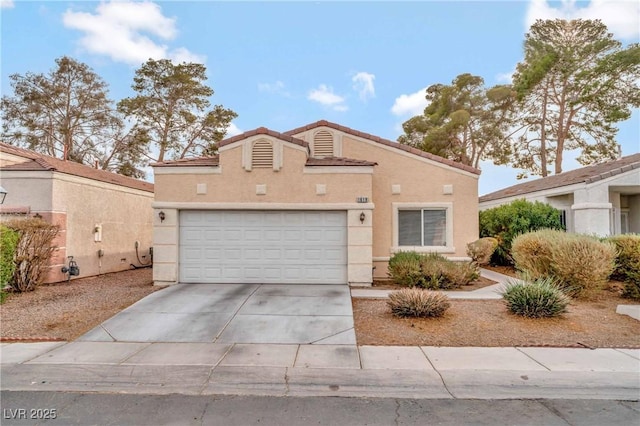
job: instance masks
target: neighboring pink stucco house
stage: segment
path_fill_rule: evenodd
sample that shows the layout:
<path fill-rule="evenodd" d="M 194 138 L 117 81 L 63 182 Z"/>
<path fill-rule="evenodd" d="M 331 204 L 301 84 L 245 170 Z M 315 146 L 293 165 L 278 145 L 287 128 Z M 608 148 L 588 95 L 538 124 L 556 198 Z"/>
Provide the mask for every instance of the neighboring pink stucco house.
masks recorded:
<path fill-rule="evenodd" d="M 152 218 L 153 184 L 69 161 L 65 161 L 0 142 L 0 186 L 7 190 L 7 196 L 0 208 L 0 220 L 4 221 L 30 216 L 39 215 L 45 220 L 60 226 L 60 232 L 54 243 L 58 247 L 51 262 L 51 267 L 45 283 L 64 281 L 68 277 L 61 272 L 62 266 L 68 263 L 67 256 L 73 256 L 80 269 L 80 277 L 130 269 L 132 264 L 149 263 L 152 234 Z"/>
<path fill-rule="evenodd" d="M 158 285 L 180 282 L 203 283 L 257 283 L 369 285 L 374 277 L 386 277 L 388 260 L 399 249 L 441 253 L 453 259 L 466 260 L 466 244 L 478 238 L 478 170 L 413 148 L 325 121 L 318 122 L 283 133 L 261 128 L 221 141 L 218 156 L 155 163 L 154 240 L 154 280 Z"/>

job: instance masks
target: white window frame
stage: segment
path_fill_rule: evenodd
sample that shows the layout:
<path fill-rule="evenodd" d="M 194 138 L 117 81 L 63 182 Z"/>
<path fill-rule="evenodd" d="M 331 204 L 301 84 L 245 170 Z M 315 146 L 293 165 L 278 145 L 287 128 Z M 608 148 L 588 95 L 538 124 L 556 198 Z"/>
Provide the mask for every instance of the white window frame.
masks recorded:
<path fill-rule="evenodd" d="M 395 253 L 401 251 L 415 251 L 421 253 L 430 253 L 434 252 L 441 253 L 455 253 L 455 248 L 453 244 L 453 203 L 392 203 L 392 242 L 391 253 Z M 446 246 L 399 246 L 399 211 L 403 210 L 445 210 L 446 214 L 445 218 L 446 222 L 445 240 Z"/>

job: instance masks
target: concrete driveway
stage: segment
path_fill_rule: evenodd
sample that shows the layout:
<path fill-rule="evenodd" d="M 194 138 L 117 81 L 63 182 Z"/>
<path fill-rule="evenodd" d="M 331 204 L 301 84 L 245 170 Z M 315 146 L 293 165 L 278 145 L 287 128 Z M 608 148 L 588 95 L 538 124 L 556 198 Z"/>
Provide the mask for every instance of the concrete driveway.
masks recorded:
<path fill-rule="evenodd" d="M 345 285 L 276 285 L 244 284 L 178 284 L 151 294 L 103 323 L 79 338 L 79 341 L 158 342 L 270 343 L 281 344 L 356 344 L 350 289 Z"/>

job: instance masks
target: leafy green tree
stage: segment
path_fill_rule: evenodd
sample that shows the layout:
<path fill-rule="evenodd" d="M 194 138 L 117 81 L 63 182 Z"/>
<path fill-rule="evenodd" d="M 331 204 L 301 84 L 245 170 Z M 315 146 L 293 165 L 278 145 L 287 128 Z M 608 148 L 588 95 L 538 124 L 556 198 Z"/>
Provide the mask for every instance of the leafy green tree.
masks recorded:
<path fill-rule="evenodd" d="M 231 121 L 237 117 L 236 113 L 219 105 L 210 108 L 209 99 L 215 91 L 203 83 L 207 80 L 205 65 L 193 63 L 174 64 L 168 59 L 156 60 L 150 59 L 136 71 L 132 87 L 137 95 L 118 102 L 118 109 L 128 118 L 133 120 L 136 131 L 145 135 L 148 144 L 152 144 L 156 149 L 147 151 L 147 158 L 156 161 L 163 161 L 169 157 L 178 159 L 193 155 L 212 154 L 216 152 L 216 143 L 224 137 Z"/>
<path fill-rule="evenodd" d="M 426 89 L 426 98 L 429 102 L 422 115 L 413 117 L 403 124 L 405 134 L 399 137 L 399 142 L 410 145 L 431 153 L 478 168 L 480 160 L 491 159 L 497 164 L 504 164 L 509 157 L 508 126 L 515 94 L 509 86 L 497 86 L 486 90 L 483 78 L 466 73 L 456 76 L 451 85 L 435 84 Z"/>
<path fill-rule="evenodd" d="M 47 74 L 29 72 L 24 75 L 14 74 L 9 77 L 14 96 L 4 96 L 0 105 L 3 123 L 2 128 L 2 137 L 4 141 L 61 159 L 79 162 L 93 166 L 97 162 L 99 167 L 107 170 L 118 171 L 117 158 L 131 165 L 128 175 L 141 176 L 131 138 L 107 95 L 108 89 L 105 81 L 87 65 L 68 57 L 64 56 L 55 60 L 57 66 Z"/>
<path fill-rule="evenodd" d="M 617 131 L 615 124 L 630 117 L 632 107 L 640 107 L 640 46 L 636 43 L 623 48 L 600 20 L 556 20 L 537 20 L 526 36 L 524 45 L 525 57 L 517 66 L 514 78 L 514 89 L 519 97 L 518 120 L 512 124 L 522 129 L 514 141 L 512 162 L 515 166 L 537 175 L 547 176 L 552 166 L 555 174 L 562 173 L 563 155 L 566 150 L 580 149 L 581 153 L 577 160 L 582 164 L 586 165 L 617 158 L 619 154 L 619 146 L 615 139 Z"/>

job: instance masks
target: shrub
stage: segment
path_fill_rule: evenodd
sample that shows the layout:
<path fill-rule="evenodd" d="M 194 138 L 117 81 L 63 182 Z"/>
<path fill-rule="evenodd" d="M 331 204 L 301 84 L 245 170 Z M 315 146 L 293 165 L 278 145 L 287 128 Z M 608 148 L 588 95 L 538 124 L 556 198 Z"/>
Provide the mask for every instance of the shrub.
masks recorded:
<path fill-rule="evenodd" d="M 451 262 L 444 257 L 436 253 L 430 253 L 421 256 L 420 266 L 424 281 L 423 287 L 429 289 L 442 289 L 449 288 L 450 286 L 445 277 L 445 271 L 448 267 L 447 262 Z"/>
<path fill-rule="evenodd" d="M 15 268 L 15 260 L 14 260 L 17 243 L 20 235 L 15 231 L 5 226 L 0 225 L 0 292 L 8 285 L 12 279 Z"/>
<path fill-rule="evenodd" d="M 602 242 L 594 237 L 551 230 L 541 230 L 519 236 L 514 240 L 512 249 L 517 268 L 533 279 L 542 278 L 551 278 L 568 294 L 572 296 L 588 297 L 604 286 L 613 270 L 616 253 L 614 246 L 610 243 Z"/>
<path fill-rule="evenodd" d="M 473 259 L 473 261 L 480 265 L 485 265 L 489 263 L 493 254 L 496 249 L 498 245 L 498 239 L 491 237 L 485 237 L 477 240 L 467 245 L 467 255 Z"/>
<path fill-rule="evenodd" d="M 33 291 L 37 285 L 41 284 L 44 278 L 44 274 L 48 269 L 50 257 L 55 249 L 52 243 L 58 232 L 59 226 L 49 224 L 41 219 L 31 218 L 32 219 L 18 220 L 7 223 L 7 226 L 17 232 L 19 236 L 15 254 L 15 268 L 12 280 L 10 286 L 11 291 L 20 292 Z"/>
<path fill-rule="evenodd" d="M 553 317 L 558 316 L 565 312 L 570 300 L 554 283 L 551 278 L 539 278 L 532 281 L 528 278 L 523 282 L 518 282 L 508 281 L 504 291 L 502 293 L 503 298 L 509 310 L 514 314 L 532 318 Z"/>
<path fill-rule="evenodd" d="M 393 315 L 400 317 L 438 317 L 443 315 L 450 306 L 447 296 L 442 293 L 414 288 L 412 289 L 404 289 L 390 293 L 387 303 L 390 308 Z"/>
<path fill-rule="evenodd" d="M 573 234 L 565 234 L 568 238 L 561 239 L 552 246 L 552 261 L 551 266 L 552 276 L 558 280 L 566 293 L 576 297 L 590 297 L 607 283 L 615 265 L 615 247 L 609 243 L 604 243 L 593 237 Z"/>
<path fill-rule="evenodd" d="M 473 281 L 480 277 L 478 266 L 474 263 L 464 262 L 455 262 L 447 260 L 443 275 L 445 284 L 449 286 L 448 288 L 468 285 Z"/>
<path fill-rule="evenodd" d="M 635 299 L 640 299 L 640 235 L 634 234 L 626 234 L 609 237 L 605 240 L 614 244 L 616 248 L 616 265 L 612 277 L 621 281 L 625 281 L 625 289 L 622 296 Z"/>
<path fill-rule="evenodd" d="M 414 252 L 400 252 L 393 255 L 389 262 L 389 275 L 396 284 L 408 287 L 418 287 L 430 289 L 446 289 L 467 285 L 472 281 L 478 278 L 479 274 L 477 265 L 472 263 L 453 262 L 436 253 L 422 254 Z"/>
<path fill-rule="evenodd" d="M 498 241 L 498 246 L 494 252 L 491 261 L 498 264 L 509 265 L 513 263 L 510 252 L 513 239 L 520 234 L 544 228 L 555 229 L 562 229 L 559 210 L 547 204 L 539 202 L 531 202 L 521 199 L 510 203 L 480 212 L 480 237 L 495 237 Z"/>
<path fill-rule="evenodd" d="M 551 245 L 553 239 L 560 238 L 555 234 L 559 231 L 543 230 L 531 232 L 517 236 L 512 242 L 511 255 L 517 269 L 526 273 L 531 277 L 536 278 L 550 275 L 551 271 Z"/>
<path fill-rule="evenodd" d="M 390 278 L 398 285 L 409 287 L 422 286 L 424 285 L 424 279 L 421 270 L 420 262 L 422 257 L 421 255 L 413 251 L 395 253 L 389 260 L 388 269 Z"/>

